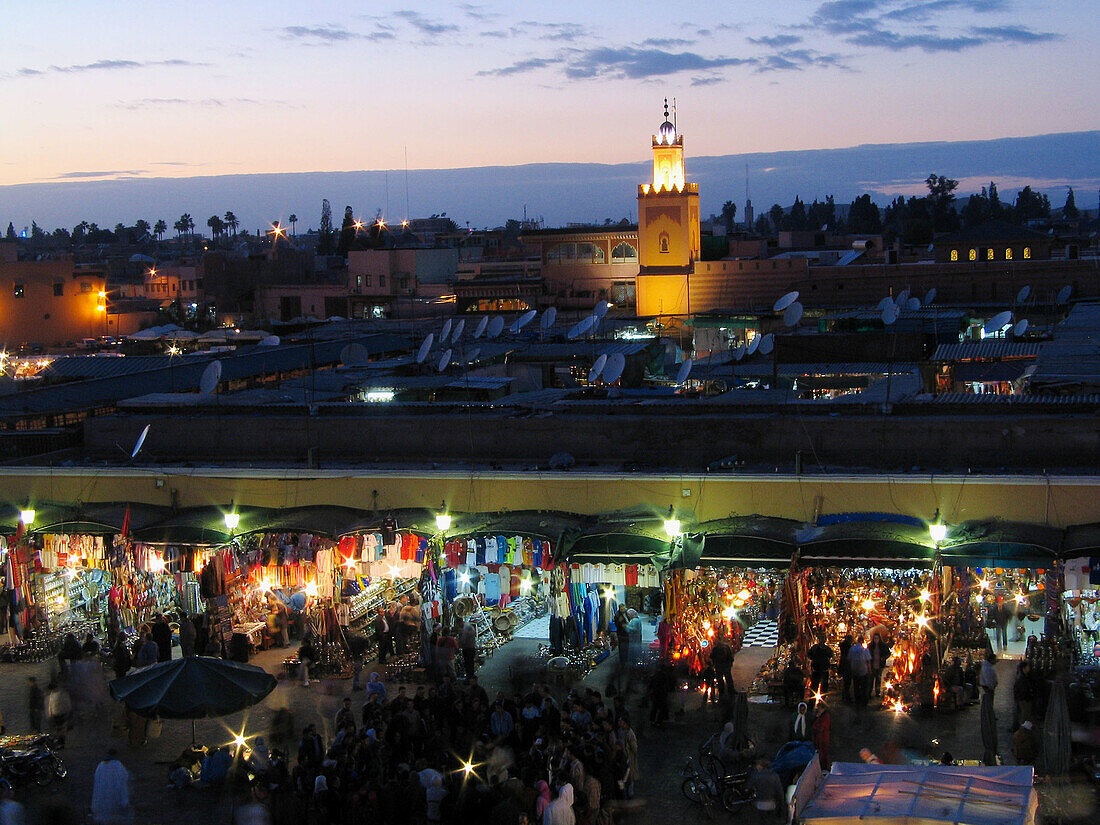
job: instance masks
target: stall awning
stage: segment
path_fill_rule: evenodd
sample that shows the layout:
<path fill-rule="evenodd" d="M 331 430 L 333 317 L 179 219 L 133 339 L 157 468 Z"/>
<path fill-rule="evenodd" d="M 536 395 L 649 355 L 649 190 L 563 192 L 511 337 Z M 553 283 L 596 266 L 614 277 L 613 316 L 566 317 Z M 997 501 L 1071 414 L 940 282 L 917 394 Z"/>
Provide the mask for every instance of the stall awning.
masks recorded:
<path fill-rule="evenodd" d="M 1047 567 L 1058 558 L 1065 538 L 1064 531 L 1042 525 L 994 520 L 978 522 L 969 522 L 952 526 L 948 533 L 947 540 L 941 548 L 941 556 L 945 564 L 970 567 L 1003 565 L 1009 567 Z"/>
<path fill-rule="evenodd" d="M 1071 558 L 1088 555 L 1100 555 L 1100 523 L 1071 526 L 1066 532 L 1061 555 L 1065 558 Z"/>
<path fill-rule="evenodd" d="M 882 514 L 862 514 L 872 516 L 874 520 L 858 520 L 853 517 L 846 520 L 833 520 L 798 533 L 800 563 L 807 566 L 868 567 L 931 567 L 934 563 L 935 549 L 930 540 L 927 528 L 920 520 L 905 518 L 893 522 L 878 517 Z"/>
<path fill-rule="evenodd" d="M 636 561 L 624 563 L 654 563 L 662 569 L 668 566 L 668 560 L 672 550 L 672 541 L 663 531 L 663 521 L 646 519 L 628 523 L 601 523 L 581 531 L 571 532 L 563 536 L 560 558 L 573 564 L 574 557 L 582 556 L 592 563 L 623 563 L 622 557 L 632 557 Z"/>
<path fill-rule="evenodd" d="M 224 515 L 231 510 L 227 505 L 189 508 L 156 523 L 132 531 L 131 535 L 135 541 L 152 543 L 214 545 L 226 544 L 232 540 L 233 534 L 242 535 L 262 529 L 274 516 L 276 512 L 267 508 L 245 507 L 234 507 L 233 511 L 239 514 L 240 520 L 236 529 L 232 534 L 225 524 Z"/>
<path fill-rule="evenodd" d="M 737 567 L 752 566 L 787 566 L 797 547 L 795 536 L 802 524 L 792 520 L 756 515 L 715 520 L 698 524 L 695 529 L 706 536 L 698 564 L 712 567 L 733 566 Z"/>

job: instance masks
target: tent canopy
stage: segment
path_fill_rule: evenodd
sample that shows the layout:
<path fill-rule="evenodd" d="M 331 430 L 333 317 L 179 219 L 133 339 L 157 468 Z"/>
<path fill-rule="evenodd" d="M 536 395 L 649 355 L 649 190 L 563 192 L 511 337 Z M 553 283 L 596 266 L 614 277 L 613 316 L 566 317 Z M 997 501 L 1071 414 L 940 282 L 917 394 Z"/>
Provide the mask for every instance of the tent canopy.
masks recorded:
<path fill-rule="evenodd" d="M 979 767 L 896 765 L 849 763 L 833 763 L 831 774 L 821 777 L 815 792 L 796 814 L 799 822 L 820 825 L 848 825 L 858 823 L 952 823 L 956 825 L 1033 825 L 1036 815 L 1037 801 L 1033 786 L 1034 776 L 1031 766 Z"/>
<path fill-rule="evenodd" d="M 193 719 L 223 716 L 256 704 L 274 690 L 278 680 L 260 667 L 211 657 L 190 656 L 148 666 L 109 683 L 112 696 L 140 716 L 179 719 Z"/>

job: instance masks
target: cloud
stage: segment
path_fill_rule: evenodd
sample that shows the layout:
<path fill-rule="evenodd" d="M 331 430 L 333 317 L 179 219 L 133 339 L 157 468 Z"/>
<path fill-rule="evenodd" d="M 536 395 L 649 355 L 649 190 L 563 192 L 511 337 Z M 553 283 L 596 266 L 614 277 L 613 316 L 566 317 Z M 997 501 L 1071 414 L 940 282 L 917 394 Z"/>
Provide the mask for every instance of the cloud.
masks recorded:
<path fill-rule="evenodd" d="M 588 33 L 582 25 L 574 23 L 545 23 L 533 21 L 523 21 L 512 28 L 513 34 L 531 33 L 536 39 L 557 42 L 575 42 L 583 37 Z"/>
<path fill-rule="evenodd" d="M 502 77 L 525 73 L 561 63 L 560 59 L 550 58 L 528 58 L 500 68 L 478 71 L 477 76 L 495 76 Z"/>
<path fill-rule="evenodd" d="M 400 10 L 393 13 L 395 17 L 403 19 L 420 32 L 433 37 L 446 33 L 458 31 L 459 27 L 454 24 L 440 22 L 426 17 L 418 12 L 411 10 Z"/>
<path fill-rule="evenodd" d="M 170 59 L 155 61 L 139 61 L 123 59 L 102 59 L 91 63 L 66 65 L 52 65 L 44 69 L 38 69 L 26 67 L 16 70 L 15 75 L 22 77 L 35 77 L 50 74 L 74 74 L 88 72 L 125 70 L 156 67 L 196 67 L 210 65 L 208 64 L 179 59 Z"/>
<path fill-rule="evenodd" d="M 641 45 L 650 47 L 666 49 L 676 47 L 681 47 L 693 45 L 696 41 L 687 39 L 677 38 L 650 38 L 642 41 Z"/>
<path fill-rule="evenodd" d="M 382 24 L 375 31 L 365 34 L 350 31 L 342 27 L 332 25 L 320 26 L 287 26 L 280 30 L 283 38 L 314 46 L 327 46 L 355 40 L 394 40 L 395 35 L 391 28 Z"/>
<path fill-rule="evenodd" d="M 930 19 L 938 13 L 958 9 L 976 13 L 992 13 L 1005 10 L 1008 4 L 1005 0 L 923 0 L 919 2 L 907 2 L 899 8 L 888 10 L 881 15 L 883 19 L 911 21 L 925 21 Z"/>
<path fill-rule="evenodd" d="M 77 180 L 94 178 L 113 177 L 137 177 L 147 174 L 147 170 L 112 170 L 110 171 L 78 171 L 63 173 L 50 179 L 55 180 Z"/>
<path fill-rule="evenodd" d="M 808 67 L 822 67 L 847 68 L 838 54 L 824 54 L 808 49 L 790 49 L 777 52 L 762 58 L 758 65 L 757 72 L 788 71 L 800 71 Z"/>
<path fill-rule="evenodd" d="M 761 45 L 773 48 L 781 48 L 802 42 L 802 37 L 794 35 L 775 35 L 773 36 L 765 36 L 757 38 L 748 38 L 749 42 L 755 45 Z"/>
<path fill-rule="evenodd" d="M 698 87 L 717 84 L 724 82 L 724 78 L 720 76 L 711 76 L 707 77 L 692 77 L 690 85 L 694 87 Z"/>
<path fill-rule="evenodd" d="M 227 106 L 284 106 L 289 105 L 286 101 L 276 100 L 265 100 L 249 98 L 206 98 L 196 99 L 174 98 L 144 98 L 118 102 L 117 107 L 130 111 L 157 108 L 180 106 L 192 106 L 210 108 L 219 108 Z"/>
<path fill-rule="evenodd" d="M 729 57 L 706 57 L 693 52 L 671 52 L 658 49 L 645 49 L 633 47 L 599 47 L 590 49 L 570 51 L 566 59 L 565 75 L 573 79 L 612 77 L 638 79 L 667 76 L 681 72 L 717 69 L 754 63 L 752 59 Z"/>
<path fill-rule="evenodd" d="M 971 30 L 979 36 L 987 38 L 991 41 L 1025 43 L 1032 43 L 1059 40 L 1063 39 L 1063 35 L 1047 32 L 1035 32 L 1026 27 L 1007 25 L 1009 26 L 975 27 Z"/>
<path fill-rule="evenodd" d="M 462 3 L 457 6 L 466 16 L 474 20 L 481 21 L 485 21 L 499 18 L 501 14 L 488 10 L 485 6 L 469 3 Z"/>

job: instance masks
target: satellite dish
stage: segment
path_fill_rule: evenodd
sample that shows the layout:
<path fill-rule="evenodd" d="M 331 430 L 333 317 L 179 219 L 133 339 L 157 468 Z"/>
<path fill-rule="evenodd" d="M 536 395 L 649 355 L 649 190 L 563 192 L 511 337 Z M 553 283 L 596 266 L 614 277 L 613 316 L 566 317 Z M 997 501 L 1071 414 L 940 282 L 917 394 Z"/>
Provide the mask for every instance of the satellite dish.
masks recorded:
<path fill-rule="evenodd" d="M 135 458 L 141 450 L 149 432 L 151 424 L 147 424 L 143 429 L 136 442 L 130 457 L 132 461 Z"/>
<path fill-rule="evenodd" d="M 876 310 L 882 312 L 889 305 L 894 304 L 894 300 L 888 296 L 880 300 L 876 306 Z"/>
<path fill-rule="evenodd" d="M 567 334 L 568 339 L 574 339 L 583 335 L 589 331 L 597 324 L 599 319 L 595 315 L 591 315 L 586 317 L 572 327 Z"/>
<path fill-rule="evenodd" d="M 556 307 L 549 307 L 544 313 L 540 321 L 542 329 L 547 330 L 551 328 L 556 320 L 557 312 Z"/>
<path fill-rule="evenodd" d="M 365 365 L 368 360 L 368 354 L 366 349 L 361 344 L 353 343 L 346 346 L 341 350 L 340 357 L 340 361 L 343 366 L 350 367 L 360 367 Z"/>
<path fill-rule="evenodd" d="M 1026 301 L 1030 294 L 1030 286 L 1026 285 L 1020 289 L 1016 297 L 1016 303 L 1022 303 Z"/>
<path fill-rule="evenodd" d="M 745 344 L 738 344 L 734 351 L 734 359 L 737 361 L 741 361 L 745 355 L 746 349 Z"/>
<path fill-rule="evenodd" d="M 465 319 L 460 319 L 454 326 L 452 333 L 452 341 L 455 342 L 459 341 L 463 333 L 465 326 Z"/>
<path fill-rule="evenodd" d="M 494 339 L 500 335 L 504 327 L 504 318 L 498 315 L 499 316 L 493 316 L 488 325 L 487 330 L 487 338 Z"/>
<path fill-rule="evenodd" d="M 606 300 L 601 300 L 595 307 L 593 311 L 594 315 L 601 319 L 606 316 L 610 306 Z"/>
<path fill-rule="evenodd" d="M 905 306 L 909 298 L 910 294 L 910 289 L 903 289 L 897 296 L 895 300 L 895 304 L 900 308 Z"/>
<path fill-rule="evenodd" d="M 1019 337 L 1023 336 L 1028 328 L 1029 324 L 1028 319 L 1023 319 L 1018 321 L 1013 328 L 1012 332 L 1015 337 Z"/>
<path fill-rule="evenodd" d="M 444 324 L 440 336 L 440 341 L 443 342 L 447 340 L 450 334 L 452 327 L 452 319 L 447 319 Z"/>
<path fill-rule="evenodd" d="M 924 298 L 923 303 L 926 306 L 932 304 L 935 299 L 937 292 L 936 288 L 934 287 L 929 289 Z"/>
<path fill-rule="evenodd" d="M 474 340 L 480 338 L 485 332 L 490 319 L 489 316 L 483 316 L 479 322 L 474 332 L 473 336 Z"/>
<path fill-rule="evenodd" d="M 686 359 L 681 365 L 677 374 L 675 383 L 678 385 L 683 385 L 690 375 L 693 365 L 692 359 Z"/>
<path fill-rule="evenodd" d="M 1012 313 L 1009 311 L 1003 311 L 992 317 L 985 325 L 984 329 L 986 336 L 1000 332 L 1006 326 L 1012 322 Z"/>
<path fill-rule="evenodd" d="M 784 295 L 776 301 L 773 307 L 773 312 L 782 312 L 796 302 L 800 293 L 797 291 L 793 291 Z"/>
<path fill-rule="evenodd" d="M 795 301 L 787 306 L 783 312 L 783 324 L 788 327 L 793 327 L 797 325 L 803 316 L 804 308 L 800 302 Z"/>
<path fill-rule="evenodd" d="M 451 362 L 452 354 L 452 349 L 448 349 L 443 352 L 437 367 L 438 371 L 441 372 L 445 371 Z"/>
<path fill-rule="evenodd" d="M 281 341 L 280 337 L 276 335 L 269 335 L 259 341 L 259 346 L 272 347 L 280 345 Z"/>
<path fill-rule="evenodd" d="M 476 361 L 479 356 L 481 351 L 481 347 L 475 347 L 471 349 L 467 356 L 467 361 L 472 362 Z"/>
<path fill-rule="evenodd" d="M 203 394 L 210 394 L 214 392 L 220 380 L 222 372 L 222 364 L 220 360 L 214 360 L 205 369 L 200 379 L 200 392 Z"/>
<path fill-rule="evenodd" d="M 921 309 L 921 299 L 914 297 L 910 297 L 906 303 L 906 309 L 910 311 L 915 311 Z"/>
<path fill-rule="evenodd" d="M 881 317 L 884 325 L 889 326 L 896 322 L 900 314 L 900 310 L 897 304 L 891 303 L 882 310 Z"/>
<path fill-rule="evenodd" d="M 1070 285 L 1066 285 L 1057 293 L 1056 302 L 1061 305 L 1066 304 L 1071 296 L 1074 288 Z"/>
<path fill-rule="evenodd" d="M 752 355 L 756 352 L 760 345 L 761 340 L 761 336 L 757 335 L 759 336 L 754 337 L 745 350 L 745 355 Z"/>
<path fill-rule="evenodd" d="M 434 342 L 434 333 L 429 333 L 421 344 L 417 353 L 416 360 L 418 364 L 423 363 L 431 349 Z"/>
<path fill-rule="evenodd" d="M 601 354 L 595 361 L 590 371 L 588 378 L 589 383 L 594 383 L 603 371 L 608 361 L 608 356 L 605 354 Z"/>
<path fill-rule="evenodd" d="M 529 310 L 514 321 L 510 328 L 510 332 L 514 333 L 518 332 L 537 316 L 537 310 Z"/>
<path fill-rule="evenodd" d="M 602 379 L 604 383 L 611 384 L 619 380 L 625 367 L 625 356 L 621 353 L 614 353 L 609 356 L 603 371 Z"/>
<path fill-rule="evenodd" d="M 758 349 L 759 352 L 764 355 L 770 354 L 774 348 L 774 334 L 770 333 L 764 335 L 760 342 Z"/>

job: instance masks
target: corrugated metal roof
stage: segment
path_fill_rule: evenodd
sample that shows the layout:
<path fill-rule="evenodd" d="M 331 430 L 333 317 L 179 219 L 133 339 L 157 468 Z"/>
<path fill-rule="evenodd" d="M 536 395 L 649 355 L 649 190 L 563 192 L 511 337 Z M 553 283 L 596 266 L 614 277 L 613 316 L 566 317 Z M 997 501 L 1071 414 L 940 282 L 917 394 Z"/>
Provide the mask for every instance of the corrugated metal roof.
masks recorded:
<path fill-rule="evenodd" d="M 644 351 L 657 339 L 621 340 L 607 340 L 533 343 L 516 351 L 513 360 L 553 360 L 571 358 L 591 359 L 603 354 L 610 355 L 618 352 L 627 357 Z"/>
<path fill-rule="evenodd" d="M 931 306 L 915 310 L 903 310 L 899 320 L 916 318 L 927 320 L 958 320 L 969 315 L 964 311 L 952 308 Z M 882 311 L 875 309 L 859 309 L 825 315 L 826 321 L 837 320 L 850 320 L 881 321 Z"/>
<path fill-rule="evenodd" d="M 955 393 L 946 393 L 934 397 L 933 402 L 939 404 L 999 405 L 1012 406 L 1029 406 L 1052 407 L 1076 406 L 1095 407 L 1100 406 L 1100 393 L 1064 395 L 1040 395 L 1036 394 L 1020 395 L 1010 395 Z"/>
<path fill-rule="evenodd" d="M 1082 302 L 1075 305 L 1066 319 L 1055 327 L 1053 340 L 1045 345 L 1039 354 L 1034 373 L 1031 378 L 1031 385 L 1100 386 L 1100 302 Z"/>
<path fill-rule="evenodd" d="M 198 353 L 193 355 L 181 356 L 155 355 L 143 356 L 110 357 L 88 356 L 67 356 L 55 359 L 51 364 L 39 373 L 44 383 L 62 380 L 96 379 L 123 376 L 164 368 L 172 367 L 186 363 L 208 363 L 214 356 L 209 353 Z"/>
<path fill-rule="evenodd" d="M 517 379 L 507 376 L 468 376 L 449 382 L 445 386 L 450 388 L 471 389 L 501 389 L 506 388 Z"/>
<path fill-rule="evenodd" d="M 978 359 L 1026 358 L 1036 357 L 1043 345 L 1039 343 L 1010 341 L 1002 339 L 987 339 L 980 341 L 938 345 L 931 360 L 936 361 L 952 361 Z"/>
<path fill-rule="evenodd" d="M 916 365 L 908 362 L 898 362 L 889 364 L 885 362 L 860 362 L 858 363 L 801 363 L 777 364 L 776 371 L 778 375 L 789 376 L 874 375 L 899 374 L 907 374 L 916 369 Z M 745 377 L 771 376 L 774 368 L 770 362 L 761 361 L 753 363 L 738 363 L 733 368 L 733 375 Z"/>

